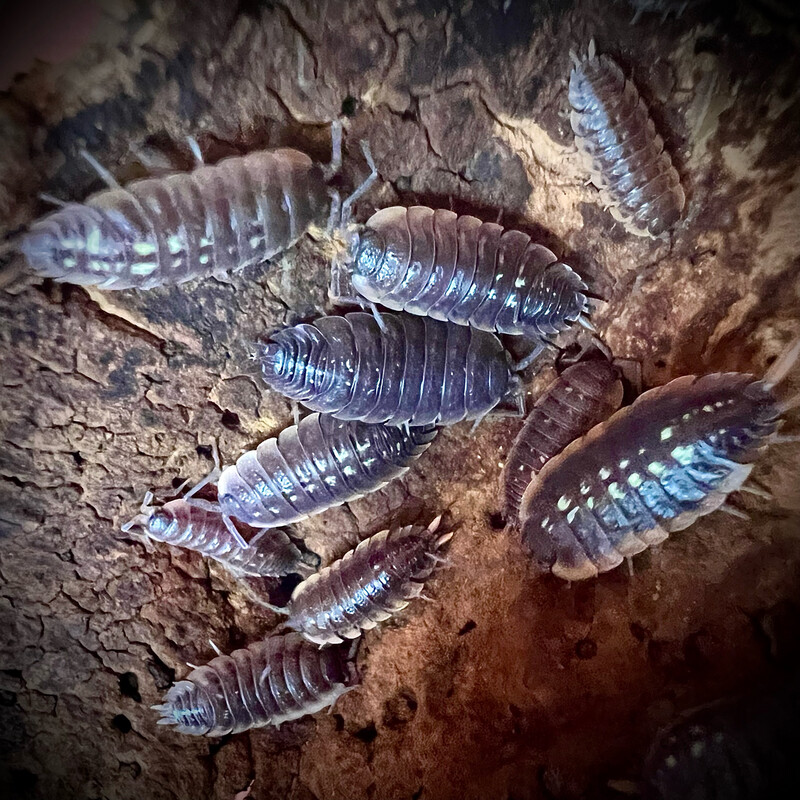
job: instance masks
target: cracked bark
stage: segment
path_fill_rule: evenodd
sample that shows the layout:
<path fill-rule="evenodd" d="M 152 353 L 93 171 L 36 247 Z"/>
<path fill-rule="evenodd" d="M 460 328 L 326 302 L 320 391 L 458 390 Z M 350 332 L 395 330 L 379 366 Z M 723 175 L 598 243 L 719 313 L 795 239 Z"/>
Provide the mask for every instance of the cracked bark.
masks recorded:
<path fill-rule="evenodd" d="M 152 553 L 118 531 L 149 488 L 163 495 L 184 478 L 199 478 L 210 469 L 209 439 L 217 435 L 227 462 L 292 422 L 289 403 L 262 387 L 247 355 L 262 333 L 324 307 L 327 264 L 309 238 L 271 266 L 174 288 L 113 294 L 48 283 L 0 295 L 3 446 L 0 450 L 0 626 L 1 777 L 19 798 L 232 798 L 252 783 L 252 798 L 606 797 L 608 779 L 635 778 L 649 737 L 678 710 L 745 687 L 797 662 L 782 644 L 798 626 L 796 445 L 772 450 L 755 471 L 776 495 L 772 504 L 748 495 L 736 501 L 753 516 L 749 526 L 714 514 L 636 561 L 634 578 L 622 570 L 573 587 L 532 575 L 515 537 L 492 528 L 500 467 L 519 422 L 500 420 L 446 430 L 406 480 L 298 526 L 326 562 L 389 523 L 450 510 L 460 527 L 451 549 L 453 565 L 432 584 L 434 598 L 366 636 L 360 655 L 364 687 L 342 698 L 334 713 L 211 743 L 161 730 L 148 708 L 187 667 L 211 658 L 210 638 L 227 652 L 267 634 L 276 622 L 224 570 L 157 545 Z M 335 3 L 125 4 L 107 0 L 100 27 L 84 31 L 85 43 L 62 65 L 35 64 L 0 100 L 0 209 L 9 232 L 41 213 L 37 191 L 78 200 L 100 185 L 76 154 L 85 145 L 123 181 L 138 176 L 137 150 L 186 159 L 185 135 L 197 135 L 209 160 L 259 147 L 289 144 L 329 160 L 328 122 L 351 106 L 343 184 L 362 176 L 358 141 L 369 140 L 383 180 L 360 205 L 361 217 L 388 203 L 428 202 L 523 228 L 583 273 L 608 300 L 594 322 L 617 355 L 641 360 L 646 387 L 696 371 L 739 369 L 760 373 L 798 326 L 798 157 L 797 22 L 745 2 L 721 19 L 713 3 L 666 21 L 645 13 L 635 27 L 627 3 L 447 3 L 428 0 Z M 565 91 L 570 49 L 584 47 L 590 36 L 634 71 L 685 178 L 690 200 L 688 220 L 668 244 L 631 239 L 601 209 L 572 148 Z M 528 382 L 532 397 L 553 377 L 548 367 Z"/>

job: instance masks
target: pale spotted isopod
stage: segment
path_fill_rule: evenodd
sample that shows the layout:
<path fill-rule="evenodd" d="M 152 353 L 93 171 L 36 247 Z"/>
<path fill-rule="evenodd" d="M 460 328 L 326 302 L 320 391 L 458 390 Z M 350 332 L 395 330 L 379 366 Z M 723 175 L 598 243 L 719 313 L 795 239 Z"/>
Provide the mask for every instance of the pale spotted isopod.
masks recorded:
<path fill-rule="evenodd" d="M 313 322 L 284 329 L 272 335 L 261 356 L 263 378 L 269 386 L 313 409 L 341 418 L 400 425 L 453 424 L 463 420 L 479 420 L 502 402 L 518 408 L 521 398 L 517 376 L 513 375 L 510 357 L 497 337 L 491 333 L 405 314 L 382 314 L 379 321 L 363 311 L 340 316 L 323 317 Z"/>
<path fill-rule="evenodd" d="M 177 732 L 194 735 L 221 736 L 268 725 L 275 725 L 317 712 L 334 703 L 340 696 L 358 685 L 358 676 L 354 665 L 348 658 L 348 649 L 339 647 L 319 648 L 295 632 L 280 636 L 273 636 L 227 655 L 220 655 L 205 665 L 193 669 L 186 678 L 178 682 L 168 691 L 160 705 L 152 706 L 162 715 L 157 724 L 176 726 Z"/>
<path fill-rule="evenodd" d="M 761 447 L 772 441 L 785 405 L 780 405 L 772 390 L 798 355 L 799 342 L 772 367 L 763 381 L 742 372 L 680 377 L 661 387 L 649 391 L 552 458 L 532 480 L 522 499 L 520 513 L 523 540 L 538 566 L 568 580 L 589 578 L 618 566 L 622 560 L 666 539 L 669 533 L 680 531 L 724 504 L 728 494 L 740 488 L 748 476 Z"/>
<path fill-rule="evenodd" d="M 307 576 L 313 570 L 302 561 L 301 553 L 282 530 L 276 529 L 262 532 L 245 547 L 231 532 L 220 513 L 190 503 L 183 499 L 172 500 L 157 508 L 151 505 L 153 497 L 148 491 L 138 515 L 122 526 L 123 531 L 139 530 L 147 537 L 173 546 L 192 550 L 219 562 L 237 576 L 281 576 L 296 572 Z"/>
<path fill-rule="evenodd" d="M 507 524 L 516 526 L 522 497 L 533 475 L 539 472 L 547 462 L 571 442 L 608 417 L 620 407 L 623 396 L 623 388 L 617 368 L 607 358 L 594 358 L 569 366 L 539 397 L 514 441 L 503 471 L 503 485 L 505 500 L 505 516 Z"/>
<path fill-rule="evenodd" d="M 421 595 L 425 583 L 441 559 L 436 553 L 453 533 L 439 534 L 438 529 L 441 517 L 437 517 L 427 528 L 413 525 L 378 533 L 363 541 L 337 561 L 311 576 L 297 586 L 290 601 L 287 625 L 300 632 L 310 641 L 323 645 L 355 638 L 405 608 L 410 600 Z"/>
<path fill-rule="evenodd" d="M 572 57 L 575 62 L 569 80 L 569 100 L 572 107 L 571 122 L 577 145 L 603 201 L 617 220 L 631 233 L 642 236 L 658 237 L 673 227 L 681 218 L 685 203 L 685 195 L 677 172 L 645 105 L 632 81 L 627 79 L 618 65 L 607 55 L 596 56 L 593 40 L 587 58 Z"/>
<path fill-rule="evenodd" d="M 800 722 L 800 685 L 796 679 L 746 696 L 726 699 L 688 712 L 658 735 L 645 763 L 642 797 L 646 800 L 773 800 L 795 798 L 800 781 L 798 726 Z"/>
<path fill-rule="evenodd" d="M 532 241 L 527 234 L 446 210 L 417 206 L 409 208 L 392 207 L 379 210 L 358 230 L 350 233 L 349 254 L 334 265 L 331 287 L 332 298 L 347 292 L 342 286 L 349 279 L 354 290 L 367 300 L 394 309 L 493 332 L 528 336 L 536 340 L 556 335 L 578 320 L 588 325 L 585 316 L 588 312 L 587 288 L 580 276 L 545 247 Z"/>

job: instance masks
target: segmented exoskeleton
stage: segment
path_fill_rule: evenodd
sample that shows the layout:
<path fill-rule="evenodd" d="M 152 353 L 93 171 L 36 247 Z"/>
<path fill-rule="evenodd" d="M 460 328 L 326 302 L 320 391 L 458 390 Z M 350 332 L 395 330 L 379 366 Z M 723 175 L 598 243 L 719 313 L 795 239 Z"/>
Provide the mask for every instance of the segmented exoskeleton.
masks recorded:
<path fill-rule="evenodd" d="M 331 203 L 322 169 L 303 153 L 292 149 L 278 149 L 229 158 L 212 166 L 202 165 L 190 172 L 134 181 L 126 187 L 109 188 L 87 198 L 83 203 L 71 203 L 33 223 L 17 245 L 31 267 L 38 275 L 76 284 L 95 285 L 103 289 L 150 288 L 223 273 L 246 266 L 262 263 L 291 246 L 314 224 L 324 226 Z"/>
<path fill-rule="evenodd" d="M 540 567 L 568 580 L 588 578 L 616 567 L 623 560 L 657 543 L 723 505 L 728 494 L 740 488 L 750 472 L 760 447 L 768 443 L 776 430 L 783 407 L 777 401 L 772 388 L 797 355 L 797 345 L 762 381 L 749 374 L 730 373 L 683 377 L 647 392 L 573 443 L 548 462 L 525 490 L 520 509 L 523 540 Z"/>
<path fill-rule="evenodd" d="M 379 321 L 365 312 L 319 318 L 313 323 L 286 328 L 272 335 L 261 356 L 263 378 L 269 386 L 315 410 L 329 413 L 339 418 L 400 425 L 451 424 L 467 419 L 480 419 L 503 400 L 519 404 L 518 380 L 511 372 L 510 358 L 498 338 L 491 333 L 404 314 L 382 314 Z"/>
<path fill-rule="evenodd" d="M 794 797 L 800 784 L 800 761 L 798 757 L 798 726 L 800 722 L 800 684 L 795 680 L 769 691 L 722 701 L 689 712 L 659 735 L 645 763 L 643 797 L 649 800 L 762 800 Z"/>
<path fill-rule="evenodd" d="M 406 607 L 411 599 L 419 596 L 440 559 L 435 552 L 452 537 L 452 532 L 442 535 L 437 532 L 441 517 L 437 517 L 427 528 L 411 525 L 392 531 L 386 530 L 363 541 L 337 561 L 296 586 L 289 605 L 288 626 L 302 633 L 310 641 L 323 645 L 355 638 Z"/>
<path fill-rule="evenodd" d="M 337 698 L 358 684 L 358 678 L 354 664 L 347 659 L 347 648 L 335 647 L 320 649 L 295 632 L 261 641 L 227 655 L 218 656 L 205 665 L 194 669 L 185 679 L 178 682 L 168 691 L 160 705 L 152 706 L 162 715 L 157 724 L 175 725 L 178 732 L 195 735 L 221 736 L 294 719 L 317 712 L 335 702 Z"/>
<path fill-rule="evenodd" d="M 563 450 L 569 443 L 583 435 L 593 426 L 606 419 L 622 405 L 623 389 L 618 369 L 604 357 L 579 362 L 567 368 L 542 394 L 527 417 L 512 446 L 503 473 L 503 484 L 505 499 L 505 517 L 508 525 L 518 524 L 519 507 L 523 495 L 534 474 L 538 473 L 549 460 Z"/>
<path fill-rule="evenodd" d="M 593 182 L 615 219 L 620 220 L 629 232 L 637 235 L 657 237 L 672 228 L 681 217 L 685 202 L 685 195 L 676 171 L 645 105 L 633 83 L 626 79 L 620 67 L 607 55 L 597 56 L 592 40 L 587 58 L 580 59 L 573 55 L 574 64 L 569 81 L 569 99 L 572 107 L 571 122 L 577 145 L 585 160 Z"/>
<path fill-rule="evenodd" d="M 331 296 L 343 293 L 341 282 L 349 271 L 353 289 L 368 300 L 388 308 L 499 333 L 524 335 L 538 339 L 559 333 L 588 312 L 586 285 L 573 269 L 557 259 L 553 251 L 533 242 L 527 234 L 446 210 L 417 206 L 409 208 L 395 206 L 377 211 L 360 230 L 351 233 L 348 256 L 334 266 Z"/>
<path fill-rule="evenodd" d="M 86 155 L 111 188 L 92 195 L 82 203 L 65 203 L 60 209 L 34 222 L 12 245 L 24 255 L 31 269 L 42 277 L 106 289 L 149 288 L 227 272 L 266 262 L 292 245 L 310 229 L 332 227 L 341 211 L 341 225 L 346 224 L 352 204 L 378 176 L 365 142 L 361 146 L 373 172 L 342 205 L 336 192 L 328 189 L 327 181 L 341 166 L 341 125 L 333 124 L 333 157 L 330 165 L 320 166 L 299 150 L 285 148 L 256 152 L 240 157 L 227 158 L 214 165 L 203 165 L 197 144 L 190 139 L 198 164 L 193 171 L 135 181 L 123 188 L 93 159 Z"/>
<path fill-rule="evenodd" d="M 236 576 L 282 576 L 293 572 L 307 575 L 314 570 L 301 560 L 301 553 L 282 530 L 276 529 L 262 532 L 244 548 L 229 529 L 220 513 L 190 503 L 183 499 L 175 499 L 158 508 L 152 506 L 153 495 L 149 491 L 145 497 L 139 514 L 121 527 L 125 532 L 138 528 L 150 539 L 194 551 L 214 559 L 222 564 Z"/>
<path fill-rule="evenodd" d="M 311 414 L 273 438 L 261 443 L 258 448 L 241 456 L 235 464 L 221 471 L 217 483 L 219 507 L 223 513 L 254 527 L 271 528 L 300 520 L 374 491 L 405 473 L 436 436 L 434 426 L 403 428 L 338 420 L 326 415 Z M 209 479 L 217 477 L 213 472 Z"/>

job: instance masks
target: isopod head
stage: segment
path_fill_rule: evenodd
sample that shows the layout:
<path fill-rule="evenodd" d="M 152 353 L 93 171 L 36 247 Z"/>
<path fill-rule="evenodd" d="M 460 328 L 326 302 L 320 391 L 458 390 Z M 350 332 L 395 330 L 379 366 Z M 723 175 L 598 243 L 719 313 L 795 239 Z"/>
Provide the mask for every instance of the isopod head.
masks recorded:
<path fill-rule="evenodd" d="M 152 511 L 146 521 L 146 528 L 149 535 L 154 539 L 158 541 L 165 541 L 169 530 L 174 523 L 174 517 L 169 511 L 164 508 L 159 508 Z"/>
<path fill-rule="evenodd" d="M 374 229 L 367 228 L 359 234 L 355 234 L 350 244 L 350 251 L 355 253 L 352 266 L 353 275 L 358 276 L 368 277 L 375 274 L 381 266 L 384 257 L 385 245 L 382 235 Z"/>

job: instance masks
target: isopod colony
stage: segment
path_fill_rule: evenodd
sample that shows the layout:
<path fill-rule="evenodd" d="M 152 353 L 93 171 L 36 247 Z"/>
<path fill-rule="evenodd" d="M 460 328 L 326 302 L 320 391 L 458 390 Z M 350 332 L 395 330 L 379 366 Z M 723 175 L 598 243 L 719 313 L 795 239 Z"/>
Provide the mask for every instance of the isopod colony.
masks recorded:
<path fill-rule="evenodd" d="M 377 533 L 322 570 L 297 545 L 288 525 L 376 490 L 413 468 L 443 426 L 498 413 L 526 413 L 520 372 L 557 347 L 552 339 L 577 323 L 593 331 L 590 317 L 596 297 L 579 274 L 527 234 L 446 210 L 396 206 L 376 211 L 362 226 L 351 222 L 352 204 L 378 176 L 366 143 L 362 146 L 373 173 L 344 203 L 329 184 L 341 165 L 341 127 L 333 124 L 333 161 L 324 167 L 291 148 L 260 152 L 205 166 L 195 145 L 198 165 L 192 172 L 138 181 L 123 189 L 96 163 L 111 186 L 81 203 L 69 203 L 30 226 L 15 245 L 37 275 L 107 289 L 147 289 L 223 273 L 268 260 L 311 231 L 339 244 L 331 265 L 330 298 L 336 306 L 361 307 L 279 330 L 260 346 L 259 357 L 264 383 L 312 412 L 222 470 L 221 465 L 184 496 L 156 507 L 152 493 L 122 530 L 216 559 L 236 576 L 303 576 L 285 609 L 286 619 L 269 638 L 195 668 L 166 693 L 158 721 L 187 734 L 220 736 L 316 713 L 358 685 L 354 641 L 417 598 L 445 555 L 451 534 L 437 519 Z M 742 488 L 763 446 L 779 440 L 778 427 L 793 403 L 780 401 L 776 389 L 799 355 L 800 342 L 789 347 L 763 378 L 737 373 L 685 376 L 648 391 L 622 409 L 623 383 L 613 357 L 598 340 L 535 401 L 510 451 L 502 478 L 506 520 L 539 568 L 571 582 L 595 577 L 721 507 L 730 493 Z M 597 55 L 593 41 L 585 58 L 574 54 L 568 94 L 574 138 L 602 202 L 629 234 L 667 238 L 685 213 L 685 196 L 678 173 L 634 84 L 608 55 Z M 531 350 L 516 363 L 499 336 L 524 337 Z M 216 501 L 197 496 L 205 484 L 216 485 Z"/>

